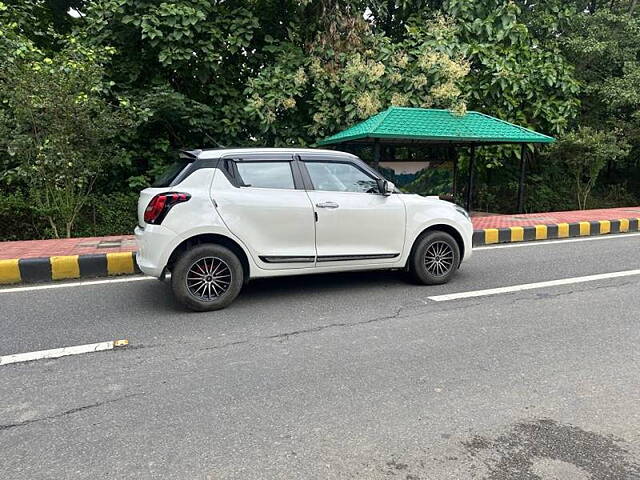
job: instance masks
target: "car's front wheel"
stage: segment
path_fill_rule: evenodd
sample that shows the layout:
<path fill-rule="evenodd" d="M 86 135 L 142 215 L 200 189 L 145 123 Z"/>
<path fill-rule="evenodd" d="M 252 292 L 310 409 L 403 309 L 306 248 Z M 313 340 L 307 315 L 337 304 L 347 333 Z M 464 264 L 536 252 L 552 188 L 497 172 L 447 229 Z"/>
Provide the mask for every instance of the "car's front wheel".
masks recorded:
<path fill-rule="evenodd" d="M 441 231 L 431 231 L 419 238 L 413 250 L 413 254 L 409 261 L 409 269 L 413 279 L 419 283 L 426 284 L 442 284 L 448 282 L 455 273 L 460 263 L 460 250 L 458 245 L 454 238 L 448 233 Z"/>
<path fill-rule="evenodd" d="M 238 295 L 243 285 L 244 274 L 241 262 L 233 252 L 224 246 L 213 244 L 200 244 L 186 251 L 174 265 L 171 276 L 172 289 L 177 300 L 190 309 L 197 311 L 209 311 L 222 309 L 229 305 Z"/>

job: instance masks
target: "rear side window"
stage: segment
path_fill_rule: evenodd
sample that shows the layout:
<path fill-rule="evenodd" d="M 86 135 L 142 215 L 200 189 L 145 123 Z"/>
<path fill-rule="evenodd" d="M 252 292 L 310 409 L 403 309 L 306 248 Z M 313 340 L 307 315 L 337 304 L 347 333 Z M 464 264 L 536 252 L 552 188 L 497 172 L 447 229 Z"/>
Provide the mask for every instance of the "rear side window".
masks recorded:
<path fill-rule="evenodd" d="M 151 187 L 161 188 L 168 187 L 175 183 L 174 181 L 177 180 L 186 169 L 190 167 L 192 163 L 182 160 L 177 160 L 164 169 L 160 175 L 156 178 Z"/>
<path fill-rule="evenodd" d="M 261 188 L 288 189 L 294 189 L 294 180 L 290 162 L 276 162 L 261 161 L 257 162 L 236 162 L 237 170 L 245 186 Z"/>

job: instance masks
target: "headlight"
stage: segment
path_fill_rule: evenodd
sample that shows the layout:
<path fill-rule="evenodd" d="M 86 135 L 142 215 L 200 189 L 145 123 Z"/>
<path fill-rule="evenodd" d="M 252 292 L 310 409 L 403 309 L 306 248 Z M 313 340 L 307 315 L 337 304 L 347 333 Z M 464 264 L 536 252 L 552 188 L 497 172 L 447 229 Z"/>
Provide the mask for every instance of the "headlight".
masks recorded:
<path fill-rule="evenodd" d="M 461 206 L 457 205 L 455 205 L 456 210 L 468 219 L 470 219 L 469 213 L 463 208 Z"/>

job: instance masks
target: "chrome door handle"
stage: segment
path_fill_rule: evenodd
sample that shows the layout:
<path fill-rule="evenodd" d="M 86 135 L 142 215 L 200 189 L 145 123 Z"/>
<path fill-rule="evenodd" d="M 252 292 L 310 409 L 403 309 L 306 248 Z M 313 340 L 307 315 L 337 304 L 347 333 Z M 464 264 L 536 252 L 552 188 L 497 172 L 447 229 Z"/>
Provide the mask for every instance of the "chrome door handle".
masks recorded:
<path fill-rule="evenodd" d="M 317 202 L 316 207 L 321 208 L 325 208 L 334 209 L 339 208 L 339 204 L 338 204 L 335 202 L 327 201 L 329 202 L 324 202 L 318 203 Z"/>

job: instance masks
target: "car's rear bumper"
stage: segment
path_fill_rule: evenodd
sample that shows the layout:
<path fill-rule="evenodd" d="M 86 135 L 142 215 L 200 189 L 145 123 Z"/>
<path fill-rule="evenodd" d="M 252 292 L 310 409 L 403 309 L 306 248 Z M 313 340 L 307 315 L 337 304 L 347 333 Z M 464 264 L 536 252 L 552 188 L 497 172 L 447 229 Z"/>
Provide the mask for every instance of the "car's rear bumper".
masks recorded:
<path fill-rule="evenodd" d="M 145 228 L 137 226 L 134 232 L 138 250 L 136 254 L 136 259 L 138 266 L 142 272 L 148 275 L 156 277 L 160 277 L 166 265 L 169 256 L 171 252 L 168 252 L 171 243 L 176 237 L 176 233 L 169 229 L 160 225 L 146 225 Z"/>

